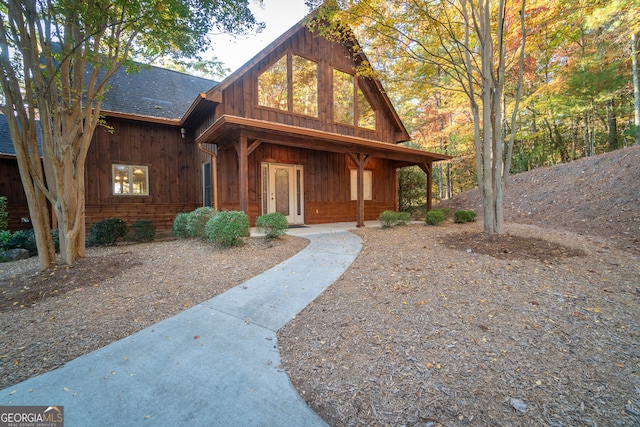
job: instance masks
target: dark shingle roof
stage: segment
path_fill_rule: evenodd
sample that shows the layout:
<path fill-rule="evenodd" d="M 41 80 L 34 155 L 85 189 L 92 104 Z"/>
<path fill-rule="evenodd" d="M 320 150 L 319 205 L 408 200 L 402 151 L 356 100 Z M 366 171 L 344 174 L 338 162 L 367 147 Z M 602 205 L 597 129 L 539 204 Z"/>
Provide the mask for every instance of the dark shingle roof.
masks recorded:
<path fill-rule="evenodd" d="M 102 103 L 102 110 L 107 111 L 170 119 L 179 120 L 195 100 L 199 93 L 207 92 L 217 84 L 215 81 L 157 67 L 144 67 L 136 73 L 128 74 L 124 68 L 120 68 L 109 81 L 110 88 L 106 93 Z"/>
<path fill-rule="evenodd" d="M 0 155 L 8 155 L 15 156 L 15 151 L 12 143 L 9 129 L 8 125 L 7 120 L 4 114 L 0 114 Z M 36 122 L 36 134 L 40 151 L 42 150 L 41 139 L 41 135 L 40 131 L 39 122 Z"/>
<path fill-rule="evenodd" d="M 157 67 L 150 66 L 142 68 L 137 72 L 129 74 L 124 68 L 120 68 L 109 81 L 110 87 L 103 100 L 101 110 L 106 111 L 166 119 L 180 120 L 200 93 L 206 92 L 216 85 L 216 81 Z M 0 114 L 0 154 L 9 155 L 16 155 L 12 144 L 6 119 L 4 115 Z M 40 132 L 38 128 L 37 135 L 40 142 Z"/>

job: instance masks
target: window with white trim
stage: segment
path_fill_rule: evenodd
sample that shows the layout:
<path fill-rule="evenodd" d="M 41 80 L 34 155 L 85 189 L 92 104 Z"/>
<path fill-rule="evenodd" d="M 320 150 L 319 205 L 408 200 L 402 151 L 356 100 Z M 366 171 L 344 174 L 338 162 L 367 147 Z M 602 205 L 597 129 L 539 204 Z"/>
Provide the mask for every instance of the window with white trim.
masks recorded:
<path fill-rule="evenodd" d="M 113 195 L 137 195 L 144 196 L 149 195 L 148 184 L 148 166 L 142 166 L 132 165 L 112 164 L 113 190 Z"/>

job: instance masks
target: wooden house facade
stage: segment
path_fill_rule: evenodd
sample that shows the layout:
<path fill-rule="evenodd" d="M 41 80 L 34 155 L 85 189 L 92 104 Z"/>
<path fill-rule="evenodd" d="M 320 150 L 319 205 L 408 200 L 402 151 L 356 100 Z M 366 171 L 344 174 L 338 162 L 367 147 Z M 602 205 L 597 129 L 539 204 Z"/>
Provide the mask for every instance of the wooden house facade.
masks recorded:
<path fill-rule="evenodd" d="M 242 210 L 248 213 L 253 224 L 260 214 L 278 211 L 284 213 L 290 224 L 309 224 L 352 221 L 357 225 L 378 217 L 382 211 L 397 209 L 398 199 L 396 169 L 417 164 L 428 174 L 427 201 L 431 200 L 431 164 L 449 157 L 398 146 L 410 137 L 378 80 L 358 76 L 355 71 L 363 57 L 353 55 L 352 45 L 333 42 L 313 34 L 303 24 L 297 24 L 237 71 L 219 83 L 152 67 L 132 75 L 118 74 L 102 105 L 108 128 L 99 128 L 94 135 L 86 165 L 86 213 L 88 225 L 108 217 L 119 217 L 130 223 L 139 219 L 152 219 L 160 229 L 169 229 L 177 213 L 192 210 L 199 206 L 213 206 L 220 210 Z M 23 228 L 26 204 L 19 194 L 9 196 L 9 210 L 12 229 Z M 11 155 L 0 154 L 0 161 L 10 163 Z M 7 183 L 0 182 L 1 195 Z"/>

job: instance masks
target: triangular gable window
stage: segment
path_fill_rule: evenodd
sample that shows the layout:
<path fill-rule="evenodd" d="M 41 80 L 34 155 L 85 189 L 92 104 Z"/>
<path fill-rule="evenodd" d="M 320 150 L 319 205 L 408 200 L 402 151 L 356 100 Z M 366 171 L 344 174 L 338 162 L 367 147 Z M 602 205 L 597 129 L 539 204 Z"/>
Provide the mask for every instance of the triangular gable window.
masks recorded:
<path fill-rule="evenodd" d="M 318 67 L 317 63 L 297 55 L 287 54 L 258 76 L 258 105 L 263 107 L 272 108 L 299 114 L 316 117 L 318 116 Z"/>

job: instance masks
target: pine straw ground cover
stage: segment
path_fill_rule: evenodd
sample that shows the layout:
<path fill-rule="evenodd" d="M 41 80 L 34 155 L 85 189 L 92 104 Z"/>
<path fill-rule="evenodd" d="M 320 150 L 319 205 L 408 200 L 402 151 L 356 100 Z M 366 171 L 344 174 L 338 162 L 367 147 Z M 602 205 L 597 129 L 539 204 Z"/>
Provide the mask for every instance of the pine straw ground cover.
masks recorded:
<path fill-rule="evenodd" d="M 354 231 L 364 239 L 364 250 L 348 271 L 279 333 L 284 367 L 306 402 L 333 426 L 540 426 L 640 426 L 640 263 L 635 252 L 612 249 L 607 240 L 527 225 L 508 224 L 506 238 L 487 243 L 482 237 L 480 224 L 448 224 L 440 228 L 418 225 L 388 229 L 361 229 Z"/>

